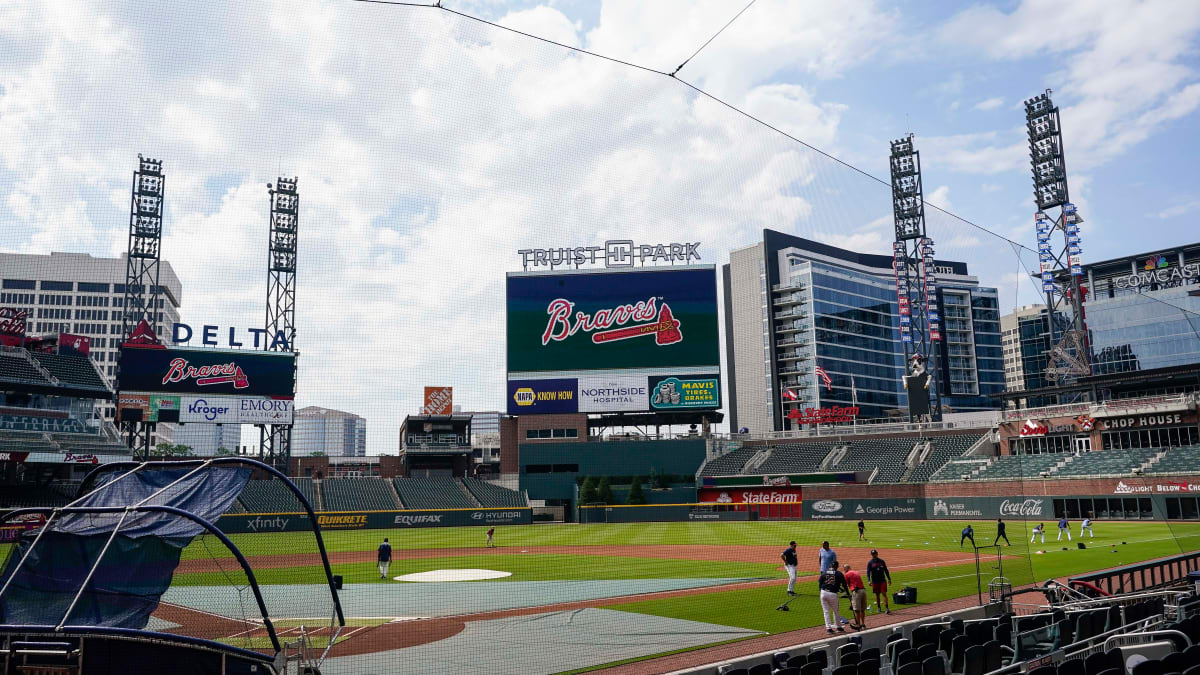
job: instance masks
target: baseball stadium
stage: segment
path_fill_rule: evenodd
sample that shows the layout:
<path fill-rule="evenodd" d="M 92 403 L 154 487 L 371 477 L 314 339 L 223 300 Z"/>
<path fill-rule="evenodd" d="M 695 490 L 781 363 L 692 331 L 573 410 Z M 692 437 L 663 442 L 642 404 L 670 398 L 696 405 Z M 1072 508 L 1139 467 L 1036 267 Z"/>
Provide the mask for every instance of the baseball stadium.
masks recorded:
<path fill-rule="evenodd" d="M 489 675 L 1200 675 L 1200 244 L 1177 241 L 1199 204 L 1182 182 L 1154 194 L 1185 196 L 1129 215 L 1163 161 L 1154 155 L 1120 170 L 1115 158 L 1151 148 L 1184 162 L 1187 139 L 1151 137 L 1200 108 L 1190 66 L 1137 44 L 1138 56 L 1166 61 L 1129 72 L 1106 26 L 1122 25 L 1195 57 L 1191 42 L 1136 14 L 1157 3 L 1100 4 L 1064 44 L 1032 42 L 1027 1 L 911 21 L 912 2 L 873 16 L 876 3 L 723 3 L 403 2 L 393 0 L 169 3 L 15 3 L 0 10 L 0 39 L 16 66 L 0 59 L 0 260 L 0 675 L 364 675 L 485 673 Z M 1020 36 L 970 35 L 969 53 L 940 53 L 903 32 L 938 26 L 942 47 L 982 20 L 1025 30 Z M 1087 80 L 1113 70 L 1122 103 L 1091 113 Z M 1037 75 L 993 62 L 985 45 L 1037 53 Z M 854 81 L 883 110 L 833 101 L 827 91 Z M 1134 101 L 1124 82 L 1185 84 Z M 1081 159 L 1084 175 L 1067 174 L 1063 129 Z M 1104 67 L 1066 62 L 1095 41 Z M 1172 6 L 1170 23 L 1200 26 L 1200 11 Z M 864 84 L 850 70 L 871 59 L 889 64 Z M 1094 130 L 1121 114 L 1130 117 L 1107 136 Z M 959 106 L 988 76 L 986 98 Z"/>

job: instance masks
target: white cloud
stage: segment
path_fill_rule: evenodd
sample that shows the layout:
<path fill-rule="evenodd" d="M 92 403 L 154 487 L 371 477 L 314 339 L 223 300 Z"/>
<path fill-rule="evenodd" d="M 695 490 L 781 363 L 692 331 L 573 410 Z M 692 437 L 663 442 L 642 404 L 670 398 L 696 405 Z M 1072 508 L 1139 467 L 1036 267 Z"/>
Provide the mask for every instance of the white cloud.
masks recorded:
<path fill-rule="evenodd" d="M 1004 102 L 1003 97 L 992 97 L 976 103 L 973 107 L 978 110 L 983 111 L 988 111 L 996 109 L 1002 106 Z"/>
<path fill-rule="evenodd" d="M 940 185 L 931 192 L 925 195 L 924 199 L 926 203 L 931 204 L 947 211 L 953 211 L 953 207 L 948 197 L 950 189 L 948 185 Z"/>
<path fill-rule="evenodd" d="M 1193 200 L 1188 202 L 1169 207 L 1160 211 L 1156 214 L 1158 219 L 1171 219 L 1200 210 L 1200 200 Z"/>

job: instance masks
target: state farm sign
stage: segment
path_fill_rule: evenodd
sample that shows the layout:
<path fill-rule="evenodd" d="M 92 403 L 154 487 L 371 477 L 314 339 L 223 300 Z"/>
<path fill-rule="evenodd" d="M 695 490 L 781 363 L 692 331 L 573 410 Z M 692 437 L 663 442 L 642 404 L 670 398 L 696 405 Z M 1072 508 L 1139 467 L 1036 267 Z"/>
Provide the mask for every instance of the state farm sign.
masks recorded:
<path fill-rule="evenodd" d="M 699 495 L 699 502 L 730 504 L 800 504 L 802 500 L 802 489 L 798 486 L 782 486 L 778 487 L 752 488 L 702 489 Z"/>

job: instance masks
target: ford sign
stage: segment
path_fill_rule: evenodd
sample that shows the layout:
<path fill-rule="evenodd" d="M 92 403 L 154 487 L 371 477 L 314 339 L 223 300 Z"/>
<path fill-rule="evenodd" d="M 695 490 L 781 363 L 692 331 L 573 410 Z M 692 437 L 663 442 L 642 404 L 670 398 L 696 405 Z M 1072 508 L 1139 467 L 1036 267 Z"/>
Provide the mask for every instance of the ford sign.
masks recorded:
<path fill-rule="evenodd" d="M 841 510 L 842 506 L 841 502 L 826 499 L 817 501 L 812 506 L 813 510 L 823 513 L 832 513 Z"/>

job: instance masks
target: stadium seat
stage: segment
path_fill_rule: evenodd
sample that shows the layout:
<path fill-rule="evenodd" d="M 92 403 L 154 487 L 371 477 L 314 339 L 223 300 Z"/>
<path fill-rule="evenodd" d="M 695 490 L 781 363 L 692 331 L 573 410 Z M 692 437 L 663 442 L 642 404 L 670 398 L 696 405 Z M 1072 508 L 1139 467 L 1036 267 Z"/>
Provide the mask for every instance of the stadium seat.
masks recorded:
<path fill-rule="evenodd" d="M 857 675 L 880 675 L 880 663 L 878 659 L 863 659 L 857 665 Z"/>
<path fill-rule="evenodd" d="M 822 663 L 810 661 L 800 668 L 800 675 L 823 675 L 825 666 Z"/>
<path fill-rule="evenodd" d="M 994 635 L 994 639 L 1004 646 L 1013 647 L 1013 628 L 1011 622 L 1002 622 L 995 628 Z"/>
<path fill-rule="evenodd" d="M 956 665 L 955 661 L 951 661 L 950 668 L 952 672 L 967 675 L 982 675 L 988 671 L 986 667 L 986 648 L 981 645 L 976 645 L 968 647 L 963 653 L 961 661 Z"/>
<path fill-rule="evenodd" d="M 895 666 L 900 667 L 913 663 L 920 663 L 919 658 L 919 653 L 917 649 L 908 648 L 898 653 Z"/>
<path fill-rule="evenodd" d="M 1123 663 L 1119 651 L 1114 648 L 1106 652 L 1093 654 L 1089 656 L 1085 659 L 1085 668 L 1088 675 L 1099 675 L 1105 671 L 1113 669 L 1123 669 Z"/>
<path fill-rule="evenodd" d="M 1071 659 L 1059 663 L 1057 669 L 1057 675 L 1086 675 L 1086 668 L 1084 660 L 1080 659 Z"/>
<path fill-rule="evenodd" d="M 909 640 L 902 638 L 895 640 L 890 640 L 886 647 L 888 663 L 895 665 L 898 658 L 898 654 L 910 648 Z"/>
<path fill-rule="evenodd" d="M 808 663 L 808 658 L 806 654 L 801 654 L 799 655 L 792 656 L 788 659 L 787 666 L 789 667 L 798 669 Z"/>
<path fill-rule="evenodd" d="M 931 644 L 927 643 L 922 645 L 918 649 L 918 659 L 923 662 L 927 659 L 936 655 L 938 650 L 936 644 Z"/>
<path fill-rule="evenodd" d="M 963 671 L 965 659 L 965 654 L 971 646 L 969 638 L 964 635 L 956 635 L 951 642 L 951 649 L 949 657 L 950 668 L 951 672 L 959 673 Z M 980 647 L 979 658 L 982 664 L 984 651 L 981 645 Z"/>
<path fill-rule="evenodd" d="M 871 648 L 863 649 L 859 651 L 860 661 L 871 660 L 880 661 L 880 649 L 875 647 Z"/>
<path fill-rule="evenodd" d="M 324 511 L 351 511 L 394 510 L 399 508 L 388 480 L 377 478 L 327 478 L 322 483 Z"/>
<path fill-rule="evenodd" d="M 849 665 L 852 666 L 856 666 L 860 659 L 857 651 L 853 651 L 840 655 L 838 660 L 839 666 Z"/>
<path fill-rule="evenodd" d="M 801 671 L 799 667 L 795 667 L 787 666 L 788 667 L 781 668 L 774 671 L 773 675 L 801 675 Z"/>
<path fill-rule="evenodd" d="M 747 669 L 747 675 L 772 675 L 772 668 L 770 664 L 757 664 Z"/>
<path fill-rule="evenodd" d="M 923 675 L 922 665 L 920 663 L 913 662 L 900 667 L 896 672 L 896 675 Z"/>
<path fill-rule="evenodd" d="M 1196 665 L 1189 668 L 1185 671 L 1183 671 L 1182 675 L 1200 675 L 1200 665 Z"/>
<path fill-rule="evenodd" d="M 1176 672 L 1181 673 L 1187 668 L 1198 663 L 1194 660 L 1190 659 L 1184 652 L 1177 652 L 1166 656 L 1161 660 L 1165 671 L 1171 673 Z"/>
<path fill-rule="evenodd" d="M 1028 671 L 1028 675 L 1056 675 L 1057 669 L 1055 665 L 1045 665 Z"/>
<path fill-rule="evenodd" d="M 830 675 L 857 675 L 857 664 L 849 664 L 845 665 L 842 665 L 832 670 Z"/>
<path fill-rule="evenodd" d="M 822 668 L 829 666 L 829 659 L 828 652 L 823 649 L 809 651 L 808 658 L 808 663 L 819 663 Z"/>
<path fill-rule="evenodd" d="M 958 635 L 964 635 L 964 630 L 965 622 L 961 619 L 956 619 L 951 620 L 949 624 L 949 629 L 953 631 Z"/>
<path fill-rule="evenodd" d="M 1162 661 L 1155 659 L 1149 659 L 1135 665 L 1131 671 L 1131 675 L 1167 675 Z"/>
<path fill-rule="evenodd" d="M 985 654 L 984 672 L 990 672 L 1001 669 L 1004 653 L 1004 646 L 997 640 L 991 640 L 984 644 Z"/>
<path fill-rule="evenodd" d="M 451 477 L 426 477 L 422 478 L 396 478 L 392 480 L 396 491 L 405 508 L 414 509 L 477 508 L 460 486 L 459 482 Z"/>
<path fill-rule="evenodd" d="M 462 479 L 462 483 L 483 507 L 498 508 L 527 507 L 528 503 L 523 493 L 502 487 L 480 479 L 467 477 Z"/>
<path fill-rule="evenodd" d="M 1183 652 L 1190 660 L 1193 663 L 1200 664 L 1200 641 L 1194 640 L 1198 644 L 1194 644 Z"/>
<path fill-rule="evenodd" d="M 922 666 L 922 675 L 945 675 L 945 661 L 939 656 L 932 656 L 925 659 L 921 662 Z"/>
<path fill-rule="evenodd" d="M 945 628 L 938 636 L 938 648 L 948 659 L 950 654 L 952 641 L 958 635 L 951 630 Z"/>
<path fill-rule="evenodd" d="M 836 651 L 837 663 L 840 665 L 847 662 L 844 660 L 847 655 L 853 654 L 855 658 L 855 663 L 857 663 L 857 659 L 860 646 L 856 643 L 847 643 L 837 647 Z"/>

